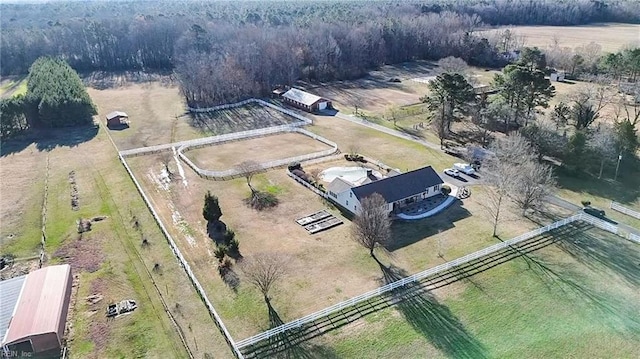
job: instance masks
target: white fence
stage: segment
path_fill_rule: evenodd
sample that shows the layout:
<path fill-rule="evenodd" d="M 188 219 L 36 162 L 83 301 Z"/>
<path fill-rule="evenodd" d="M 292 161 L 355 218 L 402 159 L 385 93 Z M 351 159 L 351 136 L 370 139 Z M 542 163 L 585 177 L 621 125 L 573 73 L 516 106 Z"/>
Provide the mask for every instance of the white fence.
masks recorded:
<path fill-rule="evenodd" d="M 156 222 L 159 226 L 182 267 L 183 267 L 194 287 L 205 304 L 211 316 L 224 337 L 227 343 L 231 348 L 235 356 L 239 359 L 244 358 L 242 354 L 216 311 L 206 294 L 206 293 L 194 274 L 185 258 L 184 258 L 175 242 L 167 230 L 139 183 L 122 155 L 119 155 L 119 158 L 151 213 Z"/>
<path fill-rule="evenodd" d="M 640 212 L 635 211 L 629 208 L 625 207 L 620 204 L 616 202 L 612 201 L 610 204 L 610 208 L 614 210 L 625 214 L 635 218 L 640 219 Z"/>
<path fill-rule="evenodd" d="M 344 309 L 352 307 L 363 302 L 412 283 L 418 282 L 426 278 L 478 259 L 535 237 L 573 222 L 581 220 L 601 229 L 619 235 L 618 227 L 610 223 L 582 212 L 575 215 L 521 235 L 510 240 L 502 242 L 416 274 L 378 288 L 374 290 L 352 298 L 290 322 L 237 342 L 236 346 L 240 349 L 262 341 L 312 322 Z M 628 232 L 624 237 L 640 244 L 640 237 Z"/>
<path fill-rule="evenodd" d="M 121 156 L 128 157 L 156 153 L 169 150 L 174 147 L 179 148 L 184 146 L 193 147 L 201 143 L 207 144 L 216 143 L 216 139 L 220 139 L 220 142 L 236 140 L 244 138 L 260 136 L 270 133 L 274 133 L 286 129 L 295 128 L 312 124 L 312 120 L 294 112 L 261 100 L 253 98 L 232 104 L 227 104 L 209 108 L 199 109 L 189 108 L 189 111 L 198 113 L 215 111 L 217 110 L 237 107 L 245 105 L 249 103 L 257 103 L 263 106 L 269 107 L 283 113 L 293 117 L 299 120 L 299 122 L 284 125 L 252 130 L 243 131 L 197 139 L 145 147 L 120 151 Z"/>
<path fill-rule="evenodd" d="M 449 262 L 443 264 L 383 286 L 371 291 L 336 304 L 319 311 L 293 321 L 271 329 L 259 334 L 237 342 L 236 344 L 239 349 L 259 342 L 292 329 L 299 328 L 303 325 L 322 318 L 346 308 L 349 308 L 363 302 L 409 284 L 418 282 L 423 279 L 488 255 L 537 236 L 546 232 L 563 226 L 580 219 L 583 214 L 578 214 L 573 216 L 540 228 L 504 242 L 491 246 Z"/>
<path fill-rule="evenodd" d="M 233 168 L 221 171 L 205 170 L 199 167 L 184 154 L 184 152 L 194 148 L 217 144 L 235 140 L 269 135 L 284 132 L 297 132 L 312 138 L 325 144 L 332 148 L 326 150 L 298 156 L 261 163 L 262 169 L 266 169 L 288 165 L 293 162 L 300 162 L 332 155 L 338 151 L 338 147 L 336 143 L 313 133 L 297 127 L 292 127 L 288 126 L 280 126 L 263 129 L 249 134 L 245 133 L 236 133 L 190 141 L 189 145 L 184 145 L 178 148 L 178 154 L 183 161 L 197 173 L 202 177 L 214 179 L 229 179 L 242 174 L 238 169 Z"/>
<path fill-rule="evenodd" d="M 216 111 L 226 109 L 238 107 L 246 105 L 250 103 L 256 103 L 263 106 L 269 107 L 276 110 L 293 117 L 308 124 L 312 124 L 312 120 L 293 111 L 289 110 L 283 108 L 259 99 L 251 98 L 246 100 L 231 104 L 225 104 L 207 108 L 193 108 L 189 107 L 188 110 L 195 113 L 203 113 Z"/>
<path fill-rule="evenodd" d="M 327 199 L 328 197 L 326 193 L 322 191 L 305 181 L 301 178 L 288 170 L 287 171 L 287 175 L 296 181 L 309 189 L 315 193 L 323 198 Z"/>

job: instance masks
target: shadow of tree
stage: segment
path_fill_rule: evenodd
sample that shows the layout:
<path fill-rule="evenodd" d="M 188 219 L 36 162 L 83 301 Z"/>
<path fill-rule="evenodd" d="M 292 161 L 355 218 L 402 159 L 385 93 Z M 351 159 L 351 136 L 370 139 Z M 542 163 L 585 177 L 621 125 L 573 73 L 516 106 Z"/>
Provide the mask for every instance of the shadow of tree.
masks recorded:
<path fill-rule="evenodd" d="M 431 236 L 437 234 L 455 227 L 455 222 L 459 221 L 472 215 L 463 205 L 462 201 L 454 201 L 446 210 L 432 217 L 416 221 L 394 221 L 391 226 L 392 238 L 385 247 L 387 250 L 392 252 L 396 250 L 412 244 Z"/>
<path fill-rule="evenodd" d="M 601 180 L 595 176 L 585 172 L 581 172 L 578 174 L 572 172 L 563 167 L 559 167 L 555 168 L 555 173 L 557 177 L 557 186 L 575 192 L 586 193 L 590 195 L 607 198 L 624 204 L 628 204 L 633 202 L 640 198 L 640 159 L 623 157 L 620 163 L 620 167 L 617 182 L 610 178 L 603 178 L 609 176 L 613 176 L 612 170 L 606 172 Z"/>
<path fill-rule="evenodd" d="M 596 288 L 590 288 L 573 279 L 582 276 L 570 268 L 563 268 L 561 274 L 556 270 L 557 264 L 550 262 L 535 254 L 531 255 L 523 254 L 522 257 L 528 264 L 533 273 L 538 277 L 552 293 L 560 294 L 574 303 L 583 303 L 605 315 L 605 318 L 615 318 L 617 323 L 624 323 L 625 330 L 630 331 L 636 335 L 640 335 L 640 318 L 637 314 L 637 310 L 634 306 L 610 295 L 603 293 Z M 560 245 L 564 242 L 557 242 Z M 615 325 L 616 329 L 619 325 Z"/>
<path fill-rule="evenodd" d="M 640 257 L 635 244 L 620 238 L 611 239 L 598 235 L 598 230 L 594 229 L 587 231 L 585 230 L 593 227 L 576 224 L 572 224 L 568 225 L 576 229 L 572 236 L 558 243 L 559 248 L 582 264 L 596 271 L 600 270 L 604 267 L 619 275 L 629 283 L 635 286 L 640 286 Z"/>
<path fill-rule="evenodd" d="M 289 340 L 291 333 L 285 333 L 275 336 L 269 339 L 269 346 L 275 348 L 281 348 L 277 353 L 271 352 L 259 357 L 263 358 L 300 359 L 325 358 L 330 359 L 339 358 L 336 352 L 332 349 L 328 347 L 311 343 L 308 341 L 300 343 L 294 343 Z M 273 328 L 285 324 L 271 304 L 269 298 L 264 298 L 267 305 L 270 328 Z"/>
<path fill-rule="evenodd" d="M 436 298 L 422 285 L 417 283 L 408 285 L 393 293 L 394 296 L 401 296 L 396 307 L 412 327 L 430 341 L 432 345 L 447 355 L 456 358 L 487 358 L 487 353 L 483 345 L 465 328 L 463 323 L 452 313 L 448 307 L 438 302 Z M 408 276 L 406 271 L 392 264 L 386 266 L 378 261 L 385 283 L 391 283 Z M 406 292 L 411 294 L 405 296 Z"/>
<path fill-rule="evenodd" d="M 96 124 L 95 126 L 75 127 L 52 129 L 42 129 L 38 128 L 30 129 L 17 137 L 2 141 L 0 148 L 0 157 L 20 152 L 32 144 L 36 144 L 36 149 L 41 152 L 47 152 L 59 147 L 68 147 L 72 148 L 77 146 L 94 138 L 98 134 L 99 128 Z"/>

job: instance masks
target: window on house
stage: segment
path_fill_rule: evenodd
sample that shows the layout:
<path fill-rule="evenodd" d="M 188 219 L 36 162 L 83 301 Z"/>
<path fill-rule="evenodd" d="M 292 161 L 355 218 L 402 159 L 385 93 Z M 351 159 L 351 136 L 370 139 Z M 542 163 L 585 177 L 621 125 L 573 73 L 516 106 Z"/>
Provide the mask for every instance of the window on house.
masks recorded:
<path fill-rule="evenodd" d="M 354 211 L 357 211 L 357 206 L 354 206 Z"/>
<path fill-rule="evenodd" d="M 351 191 L 350 194 L 350 198 L 352 198 L 353 193 Z"/>
<path fill-rule="evenodd" d="M 349 204 L 348 199 L 346 202 L 347 207 Z"/>

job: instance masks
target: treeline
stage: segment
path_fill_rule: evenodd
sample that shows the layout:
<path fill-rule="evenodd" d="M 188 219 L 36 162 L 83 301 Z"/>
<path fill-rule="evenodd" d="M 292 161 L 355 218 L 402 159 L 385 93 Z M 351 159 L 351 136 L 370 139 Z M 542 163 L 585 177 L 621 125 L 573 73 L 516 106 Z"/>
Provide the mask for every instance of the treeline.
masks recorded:
<path fill-rule="evenodd" d="M 96 114 L 96 110 L 78 74 L 67 64 L 63 60 L 44 57 L 35 61 L 30 69 L 27 84 L 27 94 L 0 100 L 0 123 L 0 137 L 4 139 L 11 137 L 31 127 L 55 128 L 91 124 L 93 121 L 92 116 Z"/>
<path fill-rule="evenodd" d="M 385 22 L 372 21 L 359 24 L 329 23 L 315 23 L 303 28 L 288 27 L 268 28 L 253 26 L 210 25 L 206 27 L 194 26 L 176 43 L 176 71 L 184 95 L 189 106 L 200 107 L 235 101 L 250 96 L 262 96 L 280 84 L 290 84 L 299 78 L 314 81 L 325 81 L 356 78 L 381 65 L 419 59 L 438 59 L 449 56 L 456 56 L 474 65 L 495 66 L 504 64 L 504 60 L 487 40 L 475 36 L 473 32 L 479 24 L 476 17 L 446 12 L 419 16 L 388 17 Z"/>
<path fill-rule="evenodd" d="M 412 20 L 421 23 L 435 16 L 452 17 L 451 13 L 473 20 L 474 25 L 484 22 L 491 25 L 510 24 L 539 24 L 572 25 L 600 21 L 640 22 L 640 3 L 632 0 L 606 1 L 582 0 L 557 2 L 553 1 L 532 1 L 488 0 L 475 3 L 461 0 L 399 1 L 273 1 L 269 2 L 245 1 L 232 2 L 176 1 L 53 2 L 41 4 L 0 4 L 0 19 L 2 23 L 0 62 L 2 75 L 26 73 L 31 63 L 41 56 L 63 57 L 77 71 L 106 70 L 160 70 L 171 69 L 175 66 L 176 43 L 184 33 L 187 37 L 196 26 L 205 29 L 230 29 L 249 32 L 262 31 L 267 37 L 271 31 L 305 34 L 326 25 L 329 31 L 345 31 L 339 26 L 360 31 L 387 29 L 385 41 L 404 37 L 408 40 L 417 33 L 411 27 Z M 360 35 L 375 37 L 380 34 L 373 32 Z M 425 58 L 427 54 L 415 53 L 411 56 Z M 327 35 L 322 32 L 317 37 Z M 312 39 L 317 42 L 323 39 Z"/>

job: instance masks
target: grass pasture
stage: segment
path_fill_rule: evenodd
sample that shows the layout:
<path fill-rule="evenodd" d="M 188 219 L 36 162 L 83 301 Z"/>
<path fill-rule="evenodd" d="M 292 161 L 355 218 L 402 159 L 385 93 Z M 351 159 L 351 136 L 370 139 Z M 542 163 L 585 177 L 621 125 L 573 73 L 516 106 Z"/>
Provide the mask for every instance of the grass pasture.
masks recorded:
<path fill-rule="evenodd" d="M 185 155 L 191 159 L 195 164 L 204 169 L 226 170 L 231 168 L 243 161 L 250 160 L 256 161 L 260 163 L 323 151 L 332 148 L 325 144 L 303 134 L 294 132 L 287 132 L 261 137 L 257 137 L 198 148 L 185 152 Z"/>
<path fill-rule="evenodd" d="M 450 285 L 417 296 L 397 305 L 382 310 L 313 341 L 309 347 L 328 348 L 329 355 L 316 357 L 362 358 L 437 358 L 452 357 L 485 358 L 521 358 L 524 352 L 530 358 L 597 357 L 631 358 L 640 355 L 640 278 L 637 271 L 637 264 L 640 259 L 640 247 L 604 231 L 577 225 L 572 230 L 562 229 L 552 233 L 556 243 Z"/>
<path fill-rule="evenodd" d="M 640 32 L 640 25 L 636 24 L 606 23 L 600 24 L 595 24 L 575 26 L 512 26 L 490 30 L 486 31 L 488 35 L 508 28 L 517 36 L 523 38 L 525 46 L 534 47 L 545 48 L 550 45 L 557 39 L 560 46 L 565 47 L 573 48 L 586 45 L 592 42 L 599 44 L 604 52 L 615 52 L 620 50 L 627 45 L 640 46 L 640 39 L 638 35 Z"/>
<path fill-rule="evenodd" d="M 25 76 L 10 76 L 1 80 L 0 81 L 0 97 L 4 98 L 5 97 L 16 96 L 25 94 L 27 90 L 27 80 Z"/>
<path fill-rule="evenodd" d="M 253 187 L 276 193 L 281 203 L 274 209 L 258 212 L 246 206 L 243 201 L 250 193 L 244 179 L 225 181 L 212 181 L 201 178 L 185 167 L 186 187 L 181 179 L 174 179 L 167 188 L 159 179 L 162 169 L 161 154 L 129 158 L 129 162 L 182 251 L 191 264 L 213 303 L 235 339 L 241 339 L 270 328 L 267 307 L 258 291 L 244 282 L 237 268 L 241 283 L 236 292 L 225 284 L 216 271 L 215 246 L 207 234 L 205 222 L 202 217 L 202 200 L 207 189 L 218 196 L 223 213 L 222 221 L 236 233 L 242 256 L 246 258 L 261 252 L 277 252 L 286 256 L 289 273 L 271 295 L 271 304 L 283 321 L 289 321 L 375 288 L 382 284 L 379 267 L 366 251 L 350 239 L 350 221 L 343 217 L 344 225 L 311 236 L 293 221 L 298 218 L 324 208 L 329 208 L 334 215 L 342 218 L 340 213 L 310 191 L 288 177 L 282 169 L 271 170 L 254 178 Z M 398 241 L 380 256 L 412 274 L 495 243 L 489 223 L 482 213 L 481 203 L 484 193 L 478 188 L 470 199 L 453 206 L 443 214 L 425 221 L 394 224 L 393 232 Z M 379 159 L 393 167 L 415 167 L 443 155 L 421 147 L 405 149 L 390 136 L 374 132 L 369 134 L 373 146 L 361 149 L 361 153 Z M 343 128 L 329 118 L 319 117 L 312 129 L 332 140 L 342 142 L 350 138 L 359 138 L 360 127 L 351 128 L 347 122 Z M 501 235 L 512 237 L 538 225 L 512 216 L 500 227 Z M 334 137 L 329 129 L 343 133 L 341 137 Z M 440 168 L 439 162 L 434 160 L 434 164 Z M 376 156 L 386 151 L 384 156 Z"/>
<path fill-rule="evenodd" d="M 283 113 L 277 110 L 255 103 L 249 103 L 249 104 L 233 108 L 213 111 L 204 113 L 196 113 L 192 114 L 192 125 L 208 136 L 218 135 L 283 125 L 299 122 L 296 118 Z"/>
<path fill-rule="evenodd" d="M 123 111 L 129 115 L 130 127 L 122 130 L 110 130 L 110 134 L 120 150 L 149 146 L 184 140 L 199 138 L 204 136 L 200 131 L 192 127 L 190 123 L 190 116 L 185 113 L 185 105 L 179 93 L 178 87 L 172 84 L 158 81 L 148 82 L 132 82 L 124 81 L 116 86 L 106 86 L 101 83 L 95 83 L 87 89 L 98 109 L 98 120 L 104 123 L 106 115 L 113 111 Z"/>
<path fill-rule="evenodd" d="M 3 154 L 0 163 L 4 180 L 0 184 L 2 195 L 2 253 L 11 252 L 19 257 L 37 253 L 40 236 L 40 216 L 42 208 L 45 177 L 48 183 L 46 235 L 46 252 L 47 264 L 71 263 L 77 286 L 68 318 L 70 328 L 67 344 L 71 358 L 137 357 L 160 358 L 172 357 L 183 358 L 188 356 L 175 328 L 163 308 L 164 303 L 182 330 L 190 350 L 200 358 L 206 353 L 222 357 L 231 356 L 225 342 L 174 257 L 116 157 L 115 150 L 103 131 L 80 130 L 52 132 L 49 140 L 13 140 L 3 143 Z M 140 307 L 132 314 L 108 322 L 104 315 L 105 306 L 123 299 L 135 299 Z M 89 219 L 98 216 L 106 217 L 94 223 L 91 231 L 79 236 L 76 231 L 76 219 L 81 218 Z M 79 211 L 71 209 L 69 178 L 73 170 L 78 193 Z M 132 226 L 134 213 L 139 223 L 139 231 Z M 142 238 L 147 238 L 150 245 L 141 246 Z M 97 302 L 91 302 L 87 297 L 96 295 Z M 48 157 L 49 173 L 45 170 Z"/>

